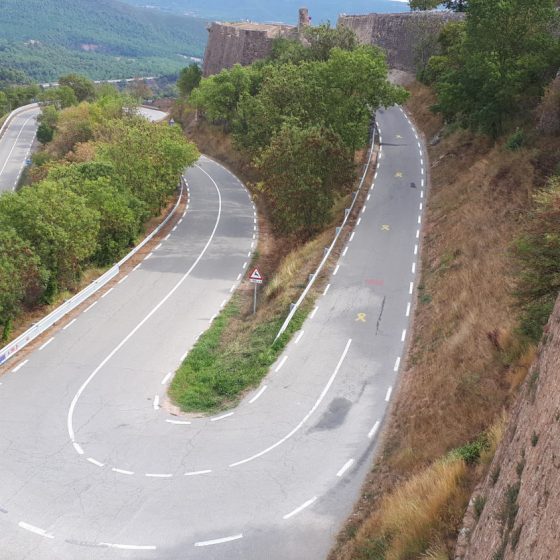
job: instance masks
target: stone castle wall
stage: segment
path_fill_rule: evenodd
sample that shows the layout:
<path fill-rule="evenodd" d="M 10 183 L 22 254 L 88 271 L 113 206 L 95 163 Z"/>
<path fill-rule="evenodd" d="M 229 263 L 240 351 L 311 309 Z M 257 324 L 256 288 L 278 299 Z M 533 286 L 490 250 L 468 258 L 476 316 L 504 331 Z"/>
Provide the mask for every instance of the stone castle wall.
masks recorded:
<path fill-rule="evenodd" d="M 372 14 L 357 16 L 341 16 L 337 25 L 352 28 L 361 43 L 379 46 L 386 51 L 390 67 L 415 73 L 418 63 L 423 63 L 432 52 L 438 33 L 447 22 L 461 20 L 464 16 L 460 14 L 441 12 L 416 12 L 393 14 Z M 270 53 L 273 41 L 277 37 L 298 38 L 298 27 L 286 25 L 260 24 L 245 22 L 243 23 L 212 23 L 209 28 L 209 39 L 204 60 L 204 75 L 208 76 L 218 73 L 225 68 L 230 68 L 235 64 L 247 65 L 259 59 L 266 58 Z M 303 9 L 300 13 L 300 27 L 309 24 L 307 11 Z"/>

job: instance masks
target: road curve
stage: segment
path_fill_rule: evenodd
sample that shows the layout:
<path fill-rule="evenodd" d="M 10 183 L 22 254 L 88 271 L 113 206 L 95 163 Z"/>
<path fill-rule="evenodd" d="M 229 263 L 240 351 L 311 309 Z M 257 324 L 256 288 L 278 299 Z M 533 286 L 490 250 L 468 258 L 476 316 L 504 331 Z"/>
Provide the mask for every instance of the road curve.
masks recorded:
<path fill-rule="evenodd" d="M 169 239 L 112 291 L 42 347 L 2 378 L 0 389 L 0 550 L 11 559 L 180 559 L 309 560 L 325 558 L 335 536 L 350 511 L 370 465 L 377 436 L 397 378 L 410 319 L 425 195 L 425 164 L 421 142 L 405 114 L 398 107 L 378 113 L 382 144 L 377 175 L 358 223 L 317 306 L 261 386 L 249 395 L 236 410 L 211 418 L 173 417 L 164 406 L 169 375 L 235 288 L 246 268 L 255 245 L 256 217 L 249 197 L 235 177 L 206 157 L 189 174 L 190 208 Z"/>
<path fill-rule="evenodd" d="M 9 192 L 15 190 L 26 160 L 29 156 L 37 131 L 37 117 L 40 113 L 40 107 L 36 105 L 32 105 L 15 113 L 7 125 L 0 139 L 0 192 Z"/>

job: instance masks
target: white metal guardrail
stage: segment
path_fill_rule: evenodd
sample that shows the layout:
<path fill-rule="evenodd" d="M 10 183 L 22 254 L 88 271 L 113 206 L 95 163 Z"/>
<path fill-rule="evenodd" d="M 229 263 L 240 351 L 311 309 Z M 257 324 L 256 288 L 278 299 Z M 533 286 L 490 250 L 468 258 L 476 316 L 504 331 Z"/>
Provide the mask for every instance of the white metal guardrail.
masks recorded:
<path fill-rule="evenodd" d="M 40 104 L 35 103 L 27 105 L 18 108 L 11 112 L 6 119 L 0 129 L 0 138 L 2 137 L 10 122 L 15 116 L 21 113 L 34 108 L 38 108 Z"/>
<path fill-rule="evenodd" d="M 118 275 L 121 267 L 135 255 L 161 231 L 169 221 L 175 213 L 180 204 L 185 188 L 186 182 L 183 176 L 181 178 L 181 187 L 178 199 L 174 207 L 162 223 L 136 247 L 130 252 L 120 261 L 103 275 L 41 320 L 21 335 L 16 339 L 0 350 L 0 365 L 3 364 L 43 333 L 101 289 L 110 281 Z"/>
<path fill-rule="evenodd" d="M 285 332 L 299 308 L 307 296 L 332 253 L 349 218 L 355 205 L 362 188 L 365 182 L 371 163 L 375 142 L 377 127 L 375 127 L 372 136 L 371 146 L 368 152 L 368 158 L 366 166 L 358 188 L 353 197 L 350 207 L 345 210 L 345 216 L 343 222 L 336 230 L 336 234 L 330 246 L 325 250 L 325 254 L 317 269 L 311 276 L 309 282 L 296 303 L 292 305 L 291 309 L 285 321 L 276 336 L 275 341 Z"/>

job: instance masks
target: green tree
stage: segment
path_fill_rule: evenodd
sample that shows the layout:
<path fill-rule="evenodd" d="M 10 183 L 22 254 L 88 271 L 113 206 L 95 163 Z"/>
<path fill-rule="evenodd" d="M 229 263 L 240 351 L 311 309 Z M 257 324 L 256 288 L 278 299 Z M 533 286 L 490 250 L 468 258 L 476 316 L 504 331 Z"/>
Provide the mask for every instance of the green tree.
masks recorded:
<path fill-rule="evenodd" d="M 182 70 L 177 83 L 181 96 L 188 97 L 194 89 L 198 87 L 202 78 L 202 71 L 199 65 L 194 63 Z"/>
<path fill-rule="evenodd" d="M 49 88 L 39 94 L 38 98 L 42 103 L 52 105 L 59 109 L 66 108 L 78 104 L 78 100 L 73 89 L 68 86 L 61 86 L 57 87 Z"/>
<path fill-rule="evenodd" d="M 414 11 L 419 11 L 432 10 L 438 7 L 442 2 L 442 0 L 409 0 L 410 9 Z"/>
<path fill-rule="evenodd" d="M 437 109 L 450 119 L 456 118 L 463 124 L 496 136 L 502 133 L 508 120 L 534 106 L 541 97 L 545 85 L 554 75 L 560 64 L 560 52 L 558 39 L 552 34 L 552 25 L 557 19 L 554 0 L 470 0 L 465 35 L 457 65 L 444 72 L 437 83 L 438 101 Z"/>
<path fill-rule="evenodd" d="M 332 50 L 336 48 L 348 51 L 353 51 L 358 45 L 357 35 L 349 28 L 344 26 L 334 28 L 328 23 L 306 28 L 304 32 L 310 59 L 318 61 L 325 61 L 329 59 Z"/>
<path fill-rule="evenodd" d="M 457 12 L 467 12 L 469 7 L 469 0 L 444 0 L 443 5 L 448 9 Z"/>
<path fill-rule="evenodd" d="M 10 333 L 12 323 L 19 313 L 23 304 L 31 305 L 36 303 L 40 298 L 45 287 L 46 273 L 41 267 L 39 258 L 35 255 L 29 243 L 20 238 L 13 228 L 9 227 L 0 230 L 0 327 L 2 327 L 2 341 L 6 340 Z"/>
<path fill-rule="evenodd" d="M 76 97 L 79 102 L 86 101 L 92 101 L 95 97 L 95 84 L 89 79 L 83 76 L 76 74 L 69 74 L 59 78 L 59 86 L 66 86 L 70 88 L 74 91 Z"/>
<path fill-rule="evenodd" d="M 268 198 L 273 222 L 277 230 L 284 234 L 294 234 L 306 238 L 317 232 L 328 223 L 331 217 L 331 211 L 336 193 L 342 193 L 354 178 L 354 170 L 352 154 L 337 135 L 328 129 L 317 127 L 302 128 L 295 122 L 286 122 L 257 160 L 257 167 L 262 172 L 263 181 L 261 188 Z"/>

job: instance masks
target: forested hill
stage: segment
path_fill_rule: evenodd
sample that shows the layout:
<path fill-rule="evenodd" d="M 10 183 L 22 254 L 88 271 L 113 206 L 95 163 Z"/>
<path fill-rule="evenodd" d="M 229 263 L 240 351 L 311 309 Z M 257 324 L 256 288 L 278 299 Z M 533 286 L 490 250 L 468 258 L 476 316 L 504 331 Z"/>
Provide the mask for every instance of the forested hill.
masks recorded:
<path fill-rule="evenodd" d="M 79 72 L 95 79 L 130 77 L 141 75 L 174 73 L 186 65 L 185 56 L 201 57 L 206 43 L 205 21 L 197 18 L 161 13 L 153 10 L 141 9 L 113 0 L 1 0 L 0 5 L 0 65 L 21 70 L 36 80 L 43 81 L 55 80 L 59 75 L 71 72 Z"/>

